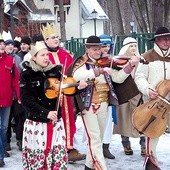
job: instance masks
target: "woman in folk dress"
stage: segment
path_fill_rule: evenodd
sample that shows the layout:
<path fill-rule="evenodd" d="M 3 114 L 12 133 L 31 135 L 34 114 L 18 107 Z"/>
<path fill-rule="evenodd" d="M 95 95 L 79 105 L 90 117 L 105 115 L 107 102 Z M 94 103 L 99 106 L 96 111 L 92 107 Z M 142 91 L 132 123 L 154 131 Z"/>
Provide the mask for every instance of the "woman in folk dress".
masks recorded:
<path fill-rule="evenodd" d="M 61 78 L 61 72 L 62 68 L 61 65 L 52 65 L 49 60 L 48 51 L 45 45 L 41 42 L 37 42 L 35 46 L 31 46 L 31 50 L 30 52 L 32 56 L 30 62 L 23 62 L 24 70 L 21 74 L 21 99 L 23 105 L 27 111 L 27 118 L 24 124 L 22 156 L 23 162 L 23 166 L 24 170 L 67 170 L 67 152 L 65 144 L 66 144 L 65 131 L 62 118 L 61 117 L 61 108 L 56 109 L 56 104 L 57 98 L 51 99 L 47 98 L 44 91 L 44 87 L 45 81 L 49 78 L 57 78 L 59 81 Z M 86 85 L 86 82 L 83 86 L 83 89 Z M 79 84 L 78 88 L 81 88 Z"/>

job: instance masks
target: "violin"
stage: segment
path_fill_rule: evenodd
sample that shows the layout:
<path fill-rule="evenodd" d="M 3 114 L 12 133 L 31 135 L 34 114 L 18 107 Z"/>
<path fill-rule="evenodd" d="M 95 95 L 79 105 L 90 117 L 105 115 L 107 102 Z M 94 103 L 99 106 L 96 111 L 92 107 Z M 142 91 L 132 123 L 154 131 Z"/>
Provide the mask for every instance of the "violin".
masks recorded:
<path fill-rule="evenodd" d="M 128 63 L 129 59 L 130 60 L 132 59 L 128 57 L 123 56 L 125 55 L 120 55 L 118 56 L 114 56 L 113 58 L 109 57 L 104 57 L 97 60 L 97 65 L 101 66 L 102 67 L 109 67 L 113 65 L 113 66 L 115 65 L 122 66 Z M 148 64 L 148 62 L 144 59 L 142 58 L 141 57 L 139 62 L 144 64 Z"/>
<path fill-rule="evenodd" d="M 63 83 L 61 85 L 61 82 L 56 78 L 47 78 L 49 79 L 45 80 L 44 85 L 45 94 L 47 98 L 52 99 L 53 99 L 59 96 L 59 91 L 61 87 L 61 92 L 67 95 L 71 95 L 75 93 L 76 91 L 76 87 L 79 86 L 79 82 L 78 84 L 75 79 L 71 77 L 68 77 L 63 79 Z M 94 80 L 88 80 L 87 84 L 91 83 L 94 83 Z"/>
<path fill-rule="evenodd" d="M 170 91 L 170 80 L 164 80 L 158 84 L 156 88 L 159 94 L 157 98 L 150 101 L 139 106 L 135 108 L 132 114 L 132 123 L 139 133 L 142 134 L 146 135 L 148 137 L 152 138 L 156 138 L 160 136 L 164 133 L 167 126 L 168 118 L 168 114 L 170 110 L 170 102 L 165 98 L 164 98 Z"/>

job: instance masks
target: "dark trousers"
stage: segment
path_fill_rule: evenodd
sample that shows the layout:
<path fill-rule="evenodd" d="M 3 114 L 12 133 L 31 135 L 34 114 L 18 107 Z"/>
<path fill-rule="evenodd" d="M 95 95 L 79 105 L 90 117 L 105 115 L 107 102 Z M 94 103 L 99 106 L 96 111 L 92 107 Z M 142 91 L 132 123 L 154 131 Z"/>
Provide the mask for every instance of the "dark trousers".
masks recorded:
<path fill-rule="evenodd" d="M 124 147 L 132 145 L 131 144 L 129 138 L 130 137 L 128 137 L 121 135 L 122 140 L 122 144 Z M 146 137 L 142 136 L 141 135 L 139 143 L 141 146 L 141 148 L 145 148 L 145 138 Z"/>
<path fill-rule="evenodd" d="M 16 133 L 16 138 L 17 140 L 21 140 L 22 142 L 23 132 L 24 124 L 26 117 L 26 113 L 24 109 L 23 114 L 19 114 L 15 115 L 14 119 L 15 121 L 16 126 L 15 124 Z"/>
<path fill-rule="evenodd" d="M 10 143 L 11 142 L 12 132 L 12 123 L 11 123 L 13 116 L 13 106 L 12 104 L 11 109 L 9 119 L 7 133 L 7 143 Z"/>
<path fill-rule="evenodd" d="M 23 132 L 23 128 L 26 117 L 26 112 L 24 108 L 23 108 L 21 104 L 17 104 L 19 103 L 16 101 L 14 101 L 12 106 L 11 107 L 11 111 L 8 125 L 7 136 L 7 143 L 10 143 L 11 141 L 12 132 L 11 128 L 12 129 L 12 124 L 11 122 L 14 118 L 14 125 L 13 123 L 14 127 L 13 128 L 15 128 L 16 138 L 18 140 L 22 140 Z"/>

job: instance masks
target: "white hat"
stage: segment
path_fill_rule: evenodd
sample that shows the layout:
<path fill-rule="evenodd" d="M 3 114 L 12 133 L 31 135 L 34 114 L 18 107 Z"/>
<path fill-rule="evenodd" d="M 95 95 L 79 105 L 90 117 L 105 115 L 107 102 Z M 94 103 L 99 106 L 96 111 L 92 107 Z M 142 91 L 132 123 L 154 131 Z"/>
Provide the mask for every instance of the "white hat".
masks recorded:
<path fill-rule="evenodd" d="M 14 41 L 22 42 L 21 41 L 21 37 L 16 36 L 14 39 Z"/>
<path fill-rule="evenodd" d="M 8 31 L 9 32 L 4 31 L 3 30 L 2 35 L 4 41 L 10 40 L 14 40 L 13 39 L 10 32 Z"/>
<path fill-rule="evenodd" d="M 31 49 L 30 52 L 31 56 L 33 56 L 41 50 L 43 49 L 47 49 L 46 44 L 45 46 L 44 42 L 37 41 L 35 45 L 31 45 Z"/>
<path fill-rule="evenodd" d="M 135 43 L 137 46 L 137 42 L 136 39 L 135 39 L 131 37 L 128 37 L 124 39 L 122 48 L 120 49 L 119 54 L 120 55 L 124 55 L 127 51 L 130 45 Z M 139 56 L 138 45 L 136 51 L 136 56 Z"/>

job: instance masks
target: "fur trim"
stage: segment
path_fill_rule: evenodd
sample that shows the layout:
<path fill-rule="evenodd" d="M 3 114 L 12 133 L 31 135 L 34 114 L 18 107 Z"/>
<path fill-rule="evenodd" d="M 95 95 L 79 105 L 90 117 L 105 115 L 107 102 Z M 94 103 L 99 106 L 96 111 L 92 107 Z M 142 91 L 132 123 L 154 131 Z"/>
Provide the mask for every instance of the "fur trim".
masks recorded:
<path fill-rule="evenodd" d="M 75 62 L 74 67 L 72 73 L 74 74 L 75 71 L 83 65 L 85 64 L 88 59 L 87 55 L 83 55 L 82 57 L 78 58 Z"/>
<path fill-rule="evenodd" d="M 47 67 L 43 68 L 39 66 L 32 60 L 30 60 L 29 65 L 33 70 L 33 71 L 38 72 L 38 71 L 45 72 L 51 69 L 56 66 L 57 65 L 55 65 L 50 62 L 49 63 Z"/>

